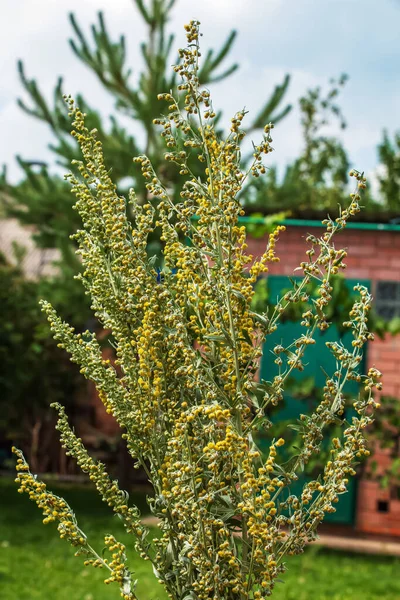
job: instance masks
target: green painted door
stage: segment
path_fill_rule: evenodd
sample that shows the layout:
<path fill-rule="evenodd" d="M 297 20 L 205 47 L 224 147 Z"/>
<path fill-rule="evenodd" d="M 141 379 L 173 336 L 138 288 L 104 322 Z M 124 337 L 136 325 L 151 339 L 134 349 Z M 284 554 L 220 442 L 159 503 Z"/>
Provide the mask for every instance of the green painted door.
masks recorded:
<path fill-rule="evenodd" d="M 351 348 L 352 334 L 347 331 L 341 338 L 337 326 L 331 325 L 327 332 L 318 332 L 316 339 L 316 344 L 308 347 L 304 361 L 307 366 L 302 373 L 295 371 L 294 377 L 300 384 L 314 375 L 316 388 L 322 388 L 326 382 L 324 372 L 330 374 L 335 371 L 335 360 L 324 342 L 341 340 L 346 347 Z M 298 322 L 287 322 L 280 325 L 277 331 L 267 337 L 263 350 L 260 373 L 260 379 L 270 381 L 278 372 L 278 368 L 271 359 L 271 351 L 278 343 L 285 347 L 303 334 L 305 329 Z M 290 420 L 295 421 L 301 413 L 309 413 L 316 404 L 316 398 L 297 399 L 288 392 L 284 397 L 283 406 L 275 411 L 271 418 L 273 422 Z M 344 524 L 354 524 L 357 484 L 354 478 L 349 481 L 349 492 L 340 496 L 340 500 L 336 506 L 336 512 L 327 515 L 326 521 Z M 291 289 L 291 284 L 287 276 L 269 276 L 268 281 L 268 288 L 271 301 L 280 296 L 283 290 Z M 311 479 L 315 477 L 305 475 L 291 487 L 291 493 L 297 494 L 301 489 L 306 479 Z M 344 389 L 345 393 L 357 395 L 358 384 L 352 381 L 347 383 Z M 369 288 L 369 282 L 364 281 L 346 280 L 346 284 L 351 292 L 357 283 L 364 285 Z M 268 438 L 259 437 L 258 441 L 261 451 L 268 446 Z"/>

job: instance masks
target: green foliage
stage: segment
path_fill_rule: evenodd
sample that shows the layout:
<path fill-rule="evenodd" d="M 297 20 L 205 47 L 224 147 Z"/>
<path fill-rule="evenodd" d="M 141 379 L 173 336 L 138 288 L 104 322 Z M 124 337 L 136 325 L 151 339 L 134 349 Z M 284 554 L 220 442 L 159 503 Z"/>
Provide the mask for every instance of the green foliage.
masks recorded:
<path fill-rule="evenodd" d="M 7 171 L 5 167 L 0 179 L 0 185 L 3 192 L 2 200 L 8 216 L 17 218 L 22 225 L 35 225 L 35 230 L 32 237 L 39 248 L 61 248 L 70 234 L 72 228 L 78 224 L 77 216 L 72 207 L 70 190 L 65 181 L 58 177 L 50 174 L 45 164 L 25 161 L 18 157 L 18 163 L 22 167 L 25 177 L 17 187 L 7 183 Z"/>
<path fill-rule="evenodd" d="M 343 204 L 347 194 L 348 182 L 349 160 L 345 149 L 337 137 L 326 133 L 326 128 L 336 122 L 340 129 L 345 129 L 346 123 L 336 99 L 347 80 L 347 76 L 343 75 L 337 81 L 331 79 L 329 89 L 325 92 L 319 87 L 309 90 L 299 100 L 303 147 L 299 157 L 287 166 L 282 179 L 278 177 L 277 169 L 273 167 L 268 169 L 266 178 L 258 180 L 246 193 L 249 199 L 249 206 L 264 213 L 279 210 L 288 210 L 297 215 L 324 214 L 328 211 L 333 215 L 337 215 L 339 205 Z M 368 192 L 363 198 L 363 204 L 368 209 L 377 208 Z"/>
<path fill-rule="evenodd" d="M 383 135 L 383 139 L 378 148 L 378 153 L 382 172 L 378 176 L 381 200 L 385 207 L 392 210 L 398 211 L 400 206 L 400 133 L 395 133 L 392 141 L 386 130 Z"/>
<path fill-rule="evenodd" d="M 286 211 L 282 211 L 270 215 L 266 215 L 266 216 L 261 213 L 252 213 L 251 217 L 246 221 L 246 231 L 249 236 L 253 238 L 260 238 L 264 237 L 272 232 L 276 226 L 278 224 L 284 220 L 290 213 Z"/>
<path fill-rule="evenodd" d="M 50 336 L 48 324 L 44 321 L 38 304 L 41 290 L 39 283 L 26 280 L 18 267 L 14 267 L 7 263 L 4 257 L 0 256 L 0 301 L 2 316 L 0 323 L 0 387 L 2 391 L 0 398 L 0 434 L 2 438 L 20 444 L 40 471 L 49 467 L 49 445 L 54 438 L 53 432 L 54 420 L 49 414 L 49 404 L 57 399 L 69 402 L 77 387 L 77 370 L 64 355 Z"/>

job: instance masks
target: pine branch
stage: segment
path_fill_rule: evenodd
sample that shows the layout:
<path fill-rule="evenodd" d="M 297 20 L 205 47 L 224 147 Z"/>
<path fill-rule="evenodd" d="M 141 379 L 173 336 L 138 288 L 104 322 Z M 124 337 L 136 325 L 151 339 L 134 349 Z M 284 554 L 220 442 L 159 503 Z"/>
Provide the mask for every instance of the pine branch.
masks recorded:
<path fill-rule="evenodd" d="M 256 117 L 253 122 L 250 131 L 261 128 L 267 123 L 271 121 L 275 124 L 281 119 L 289 113 L 292 108 L 292 105 L 287 105 L 281 112 L 274 116 L 273 113 L 283 100 L 283 98 L 287 91 L 290 81 L 290 75 L 286 73 L 283 83 L 276 86 L 270 98 Z"/>
<path fill-rule="evenodd" d="M 118 97 L 118 106 L 133 109 L 135 118 L 139 118 L 141 107 L 141 102 L 137 91 L 130 86 L 129 81 L 132 70 L 126 67 L 126 50 L 125 39 L 122 34 L 117 42 L 112 41 L 107 31 L 103 13 L 99 11 L 98 16 L 99 23 L 97 27 L 93 24 L 91 28 L 94 45 L 92 50 L 89 44 L 77 22 L 75 15 L 71 13 L 69 16 L 72 27 L 78 39 L 69 39 L 70 46 L 77 57 L 92 70 L 107 90 Z"/>
<path fill-rule="evenodd" d="M 149 13 L 143 1 L 144 0 L 133 0 L 133 1 L 137 8 L 140 12 L 144 20 L 149 24 L 151 23 L 151 18 Z"/>
<path fill-rule="evenodd" d="M 216 75 L 213 79 L 212 74 L 222 63 L 231 49 L 237 34 L 237 33 L 234 29 L 229 35 L 219 52 L 214 57 L 214 50 L 210 50 L 208 51 L 202 67 L 199 73 L 199 79 L 200 83 L 205 84 L 209 83 L 212 81 L 220 81 L 237 70 L 238 66 L 236 63 L 225 71 L 225 74 L 219 75 Z"/>
<path fill-rule="evenodd" d="M 28 114 L 46 122 L 53 128 L 55 127 L 53 117 L 42 94 L 39 90 L 35 79 L 27 79 L 23 63 L 20 59 L 18 62 L 18 70 L 20 79 L 23 86 L 35 106 L 34 108 L 29 108 L 22 99 L 17 99 L 18 106 Z M 61 86 L 60 79 L 57 86 Z"/>

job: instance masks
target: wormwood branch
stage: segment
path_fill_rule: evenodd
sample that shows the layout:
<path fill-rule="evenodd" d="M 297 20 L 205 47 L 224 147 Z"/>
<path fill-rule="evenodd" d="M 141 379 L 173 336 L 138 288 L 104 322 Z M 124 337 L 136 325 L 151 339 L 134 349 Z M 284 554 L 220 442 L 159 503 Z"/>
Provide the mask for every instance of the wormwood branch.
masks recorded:
<path fill-rule="evenodd" d="M 134 590 L 134 585 L 131 581 L 131 574 L 126 564 L 125 546 L 116 541 L 114 537 L 109 535 L 105 537 L 105 546 L 112 554 L 112 561 L 101 557 L 88 542 L 86 536 L 78 526 L 75 515 L 66 501 L 47 490 L 46 484 L 37 480 L 29 471 L 29 467 L 20 450 L 13 448 L 13 452 L 17 457 L 17 477 L 16 481 L 20 486 L 18 491 L 29 495 L 30 500 L 34 501 L 43 512 L 44 517 L 43 524 L 58 522 L 57 528 L 61 538 L 66 540 L 76 549 L 75 556 L 84 556 L 85 560 L 84 564 L 107 569 L 110 574 L 105 583 L 117 582 L 121 590 L 121 596 L 126 600 L 138 600 Z"/>
<path fill-rule="evenodd" d="M 112 332 L 115 366 L 103 359 L 97 338 L 91 333 L 76 334 L 46 302 L 42 302 L 55 338 L 81 368 L 81 373 L 95 384 L 106 409 L 119 423 L 136 466 L 142 465 L 155 491 L 148 504 L 160 522 L 160 532 L 150 545 L 137 508 L 129 506 L 126 495 L 107 474 L 103 465 L 91 458 L 69 424 L 63 408 L 57 404 L 62 445 L 94 483 L 103 500 L 121 518 L 141 558 L 151 560 L 156 578 L 163 584 L 171 600 L 264 600 L 271 595 L 288 555 L 302 552 L 326 514 L 334 511 L 340 494 L 345 492 L 356 461 L 368 454 L 364 433 L 377 406 L 372 392 L 380 387 L 380 373 L 374 367 L 365 375 L 359 372 L 364 344 L 372 338 L 366 322 L 372 299 L 366 289 L 357 285 L 357 297 L 346 324 L 354 337 L 350 351 L 338 342 L 329 342 L 328 308 L 332 298 L 331 277 L 345 267 L 346 250 L 335 247 L 335 236 L 360 209 L 360 194 L 366 183 L 363 174 L 353 171 L 358 186 L 336 220 L 324 220 L 325 232 L 318 238 L 309 234 L 307 257 L 301 264 L 302 280 L 279 300 L 273 314 L 258 314 L 251 309 L 257 277 L 268 272 L 269 264 L 278 261 L 277 243 L 285 228 L 279 225 L 270 235 L 263 253 L 258 259 L 247 253 L 246 230 L 238 221 L 243 212 L 238 197 L 247 178 L 265 174 L 264 158 L 272 151 L 272 124 L 267 124 L 246 169 L 240 164 L 245 110 L 235 114 L 225 140 L 217 136 L 210 92 L 199 85 L 199 23 L 195 20 L 186 26 L 188 46 L 180 51 L 180 63 L 173 68 L 180 82 L 176 89 L 159 97 L 168 104 L 167 115 L 155 120 L 167 145 L 166 159 L 179 166 L 182 178 L 179 203 L 174 203 L 175 194 L 164 185 L 146 156 L 137 157 L 147 189 L 146 202 L 141 205 L 132 189 L 127 202 L 118 195 L 105 163 L 97 131 L 86 128 L 85 117 L 70 97 L 66 97 L 75 136 L 82 150 L 82 160 L 76 164 L 80 176 L 68 175 L 83 228 L 75 234 L 83 267 L 81 281 L 92 300 L 92 309 L 103 327 Z M 264 409 L 281 403 L 290 374 L 307 369 L 307 353 L 319 331 L 327 331 L 328 346 L 336 363 L 332 373 L 327 374 L 323 399 L 311 414 L 302 415 L 298 424 L 302 445 L 294 459 L 288 462 L 284 438 L 277 439 Z M 88 556 L 87 562 L 106 567 L 111 573 L 108 581 L 118 581 L 123 598 L 135 598 L 123 546 L 109 536 L 105 540 L 113 560 L 101 563 L 77 526 L 70 508 L 60 499 L 55 500 L 33 477 L 18 451 L 21 488 L 29 493 L 50 518 L 58 518 L 61 534 Z M 277 330 L 290 303 L 309 303 L 301 318 L 302 334 L 286 346 L 276 345 L 270 362 L 278 373 L 269 381 L 257 381 L 257 369 L 266 337 Z M 319 451 L 332 422 L 342 426 L 341 434 L 330 443 L 330 458 L 314 481 L 305 484 L 296 496 L 290 490 L 306 463 Z M 355 381 L 365 388 L 352 402 L 357 416 L 348 424 L 344 418 L 344 389 L 347 381 Z M 147 253 L 148 236 L 158 230 L 163 246 L 163 265 L 158 271 Z M 264 456 L 257 447 L 257 430 L 264 424 L 270 433 L 269 448 Z M 188 164 L 189 157 L 203 165 L 203 177 L 195 177 Z M 314 280 L 318 287 L 317 299 L 309 300 L 309 289 Z M 53 517 L 50 500 L 58 506 Z M 134 219 L 127 220 L 128 207 Z"/>
<path fill-rule="evenodd" d="M 51 406 L 58 411 L 59 417 L 56 427 L 60 432 L 60 440 L 62 445 L 66 450 L 66 454 L 74 457 L 82 471 L 89 475 L 89 479 L 94 483 L 97 490 L 102 499 L 123 522 L 127 532 L 136 537 L 136 549 L 144 559 L 151 560 L 152 557 L 150 544 L 146 543 L 145 539 L 148 534 L 148 529 L 142 525 L 139 511 L 136 506 L 128 507 L 128 494 L 119 488 L 117 481 L 112 481 L 108 475 L 104 465 L 100 461 L 96 461 L 90 457 L 80 438 L 77 437 L 70 426 L 63 407 L 59 403 L 55 403 Z"/>

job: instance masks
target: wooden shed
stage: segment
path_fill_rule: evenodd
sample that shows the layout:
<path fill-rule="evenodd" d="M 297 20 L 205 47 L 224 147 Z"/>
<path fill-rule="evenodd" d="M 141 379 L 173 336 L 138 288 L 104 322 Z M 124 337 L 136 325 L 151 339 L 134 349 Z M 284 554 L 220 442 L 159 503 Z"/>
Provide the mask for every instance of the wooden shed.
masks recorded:
<path fill-rule="evenodd" d="M 400 226 L 396 224 L 353 223 L 347 225 L 346 229 L 336 236 L 335 246 L 348 249 L 346 276 L 349 286 L 360 283 L 369 287 L 374 298 L 374 306 L 377 314 L 387 319 L 400 316 Z M 342 497 L 337 513 L 331 516 L 331 521 L 353 527 L 359 532 L 400 536 L 400 487 L 382 488 L 377 481 L 372 481 L 365 477 L 351 484 L 349 494 Z M 290 286 L 289 277 L 296 275 L 295 268 L 307 258 L 305 252 L 309 248 L 305 239 L 309 233 L 318 236 L 324 231 L 319 221 L 289 220 L 284 221 L 287 230 L 280 237 L 277 253 L 280 257 L 280 263 L 272 264 L 268 276 L 268 285 L 272 293 L 277 293 L 281 290 Z M 399 398 L 399 412 L 400 410 L 400 335 L 385 334 L 384 340 L 376 336 L 374 341 L 368 344 L 365 360 L 365 368 L 376 366 L 383 374 L 383 395 Z M 257 257 L 265 251 L 266 237 L 248 239 L 249 252 Z M 321 361 L 325 360 L 323 351 L 324 339 L 316 346 L 314 356 L 309 359 L 314 362 L 316 371 L 320 372 Z M 390 459 L 387 452 L 378 450 L 374 457 L 378 464 L 378 469 L 384 467 Z M 284 335 L 292 340 L 296 336 L 292 325 L 283 327 Z M 269 378 L 261 364 L 261 377 Z M 267 345 L 263 355 L 269 350 Z"/>

